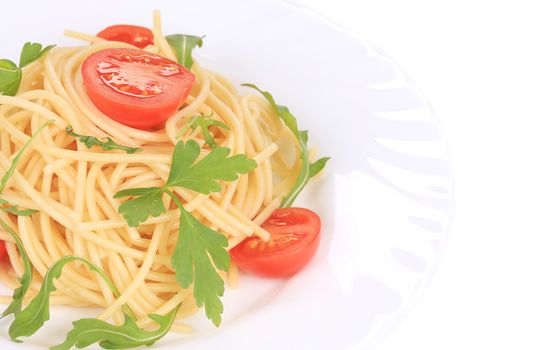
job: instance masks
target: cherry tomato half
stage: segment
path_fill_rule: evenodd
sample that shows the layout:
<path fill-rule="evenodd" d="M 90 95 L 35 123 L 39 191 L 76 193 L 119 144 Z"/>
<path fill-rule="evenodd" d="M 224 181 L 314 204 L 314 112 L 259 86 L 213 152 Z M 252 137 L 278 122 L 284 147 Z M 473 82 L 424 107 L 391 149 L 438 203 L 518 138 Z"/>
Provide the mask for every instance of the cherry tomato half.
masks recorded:
<path fill-rule="evenodd" d="M 6 252 L 6 250 L 5 245 L 3 241 L 0 241 L 0 260 L 5 256 Z"/>
<path fill-rule="evenodd" d="M 293 275 L 303 268 L 312 258 L 315 254 L 319 244 L 321 224 L 319 216 L 312 211 L 304 208 L 281 208 L 274 211 L 270 217 L 262 224 L 262 228 L 270 233 L 270 239 L 267 243 L 255 236 L 246 239 L 230 251 L 233 259 L 243 271 L 266 277 L 288 277 Z"/>
<path fill-rule="evenodd" d="M 135 49 L 106 49 L 93 54 L 86 59 L 81 68 L 85 88 L 89 97 L 96 106 L 109 117 L 125 125 L 140 129 L 152 129 L 158 127 L 177 111 L 184 102 L 189 94 L 195 82 L 195 77 L 193 73 L 177 63 L 158 55 Z"/>
<path fill-rule="evenodd" d="M 150 29 L 144 27 L 132 25 L 114 25 L 106 28 L 97 34 L 97 36 L 106 40 L 113 41 L 123 42 L 128 43 L 142 49 L 149 45 L 151 45 L 154 43 L 154 39 L 153 34 Z"/>

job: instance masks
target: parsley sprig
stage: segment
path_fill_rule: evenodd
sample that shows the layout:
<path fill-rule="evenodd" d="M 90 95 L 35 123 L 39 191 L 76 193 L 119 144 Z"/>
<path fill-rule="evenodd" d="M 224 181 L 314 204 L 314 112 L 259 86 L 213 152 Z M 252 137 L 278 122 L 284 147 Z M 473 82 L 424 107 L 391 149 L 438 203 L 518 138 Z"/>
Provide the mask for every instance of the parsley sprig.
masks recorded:
<path fill-rule="evenodd" d="M 230 257 L 226 249 L 228 242 L 223 235 L 205 226 L 190 213 L 185 210 L 181 202 L 172 189 L 183 188 L 204 194 L 221 191 L 220 181 L 234 181 L 242 174 L 246 174 L 256 168 L 256 162 L 243 155 L 230 156 L 230 149 L 218 146 L 198 161 L 201 151 L 197 142 L 190 140 L 186 142 L 181 141 L 177 143 L 174 149 L 170 173 L 164 186 L 160 187 L 126 189 L 115 194 L 115 198 L 134 197 L 120 205 L 119 210 L 130 226 L 134 227 L 139 225 L 151 216 L 156 217 L 166 212 L 162 196 L 168 194 L 180 210 L 180 221 L 177 244 L 172 257 L 172 265 L 176 272 L 176 279 L 183 288 L 187 288 L 194 283 L 194 296 L 198 307 L 205 306 L 206 315 L 216 326 L 220 325 L 223 306 L 219 298 L 224 294 L 224 282 L 215 269 L 228 271 L 230 264 Z"/>
<path fill-rule="evenodd" d="M 305 130 L 299 130 L 297 120 L 287 107 L 276 103 L 272 95 L 267 91 L 263 91 L 255 85 L 246 83 L 241 85 L 256 90 L 261 93 L 272 107 L 278 116 L 292 132 L 298 140 L 300 149 L 300 155 L 302 166 L 299 174 L 292 189 L 283 199 L 280 207 L 288 207 L 292 206 L 297 197 L 308 182 L 310 178 L 318 174 L 326 165 L 330 158 L 326 157 L 319 159 L 312 163 L 310 163 L 307 145 L 308 139 L 308 132 Z"/>
<path fill-rule="evenodd" d="M 96 137 L 78 134 L 74 132 L 72 127 L 68 126 L 66 129 L 66 133 L 71 136 L 76 137 L 77 140 L 85 144 L 87 148 L 91 149 L 94 146 L 98 146 L 105 150 L 122 150 L 129 154 L 137 153 L 143 150 L 140 148 L 136 148 L 124 146 L 116 143 L 108 136 L 106 141 L 102 141 L 96 138 Z"/>
<path fill-rule="evenodd" d="M 19 66 L 12 61 L 7 59 L 0 59 L 0 94 L 11 96 L 15 96 L 19 88 L 22 78 L 22 68 L 23 68 L 43 56 L 47 52 L 52 49 L 55 45 L 50 45 L 43 48 L 41 44 L 37 43 L 26 42 L 23 47 L 20 55 Z"/>

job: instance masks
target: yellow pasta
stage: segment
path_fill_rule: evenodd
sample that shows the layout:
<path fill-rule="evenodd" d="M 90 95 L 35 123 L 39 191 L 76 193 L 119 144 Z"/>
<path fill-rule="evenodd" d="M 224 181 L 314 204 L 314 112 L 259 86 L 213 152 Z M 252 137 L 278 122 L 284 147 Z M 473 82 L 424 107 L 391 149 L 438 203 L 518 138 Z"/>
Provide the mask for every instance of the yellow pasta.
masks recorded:
<path fill-rule="evenodd" d="M 254 95 L 241 95 L 227 79 L 195 62 L 191 70 L 196 76 L 195 85 L 184 106 L 167 120 L 163 128 L 157 131 L 138 130 L 115 122 L 96 108 L 84 89 L 80 71 L 81 63 L 94 52 L 109 48 L 128 48 L 129 44 L 106 41 L 94 36 L 68 31 L 67 36 L 87 41 L 85 45 L 73 47 L 56 47 L 24 69 L 22 82 L 16 97 L 0 96 L 0 172 L 6 171 L 22 145 L 47 121 L 53 121 L 38 136 L 20 160 L 14 173 L 2 194 L 2 198 L 17 206 L 38 210 L 38 214 L 28 217 L 17 217 L 0 211 L 0 218 L 11 225 L 22 241 L 35 270 L 30 296 L 35 295 L 48 268 L 61 257 L 72 254 L 83 257 L 98 265 L 107 273 L 121 293 L 120 297 L 115 297 L 100 277 L 80 264 L 68 265 L 57 283 L 58 289 L 52 296 L 53 304 L 104 308 L 99 318 L 121 320 L 120 307 L 126 302 L 138 317 L 140 326 L 150 326 L 154 322 L 146 316 L 151 313 L 165 314 L 182 302 L 179 318 L 187 317 L 196 310 L 191 288 L 183 289 L 176 283 L 170 261 L 176 243 L 179 211 L 173 208 L 161 216 L 150 218 L 137 228 L 130 227 L 118 211 L 121 200 L 113 198 L 116 192 L 133 187 L 161 186 L 169 174 L 173 147 L 180 140 L 193 140 L 204 146 L 203 136 L 198 132 L 177 137 L 193 116 L 212 113 L 212 118 L 225 123 L 230 129 L 222 132 L 216 139 L 220 146 L 231 148 L 231 154 L 245 154 L 257 162 L 257 168 L 234 182 L 222 182 L 222 192 L 206 196 L 184 189 L 177 189 L 185 207 L 206 225 L 227 236 L 230 249 L 249 236 L 256 235 L 267 241 L 269 234 L 259 226 L 278 207 L 286 191 L 295 180 L 299 160 L 289 162 L 278 150 L 278 144 L 286 138 L 294 144 L 292 133 L 279 120 L 262 97 Z M 119 144 L 144 149 L 141 153 L 129 154 L 117 150 L 105 151 L 98 147 L 88 148 L 66 132 L 68 125 L 77 133 L 102 138 L 110 137 Z M 13 272 L 0 272 L 1 277 L 8 286 L 17 287 L 16 278 L 24 273 L 19 254 L 10 236 L 0 230 L 0 239 L 5 241 Z M 153 30 L 155 44 L 145 49 L 176 61 L 175 55 L 162 33 L 160 15 L 155 12 Z M 232 288 L 238 284 L 238 269 L 233 265 L 226 279 Z M 187 325 L 174 324 L 176 331 L 191 331 Z M 2 295 L 0 302 L 8 303 L 12 297 Z M 202 155 L 209 151 L 204 147 Z"/>

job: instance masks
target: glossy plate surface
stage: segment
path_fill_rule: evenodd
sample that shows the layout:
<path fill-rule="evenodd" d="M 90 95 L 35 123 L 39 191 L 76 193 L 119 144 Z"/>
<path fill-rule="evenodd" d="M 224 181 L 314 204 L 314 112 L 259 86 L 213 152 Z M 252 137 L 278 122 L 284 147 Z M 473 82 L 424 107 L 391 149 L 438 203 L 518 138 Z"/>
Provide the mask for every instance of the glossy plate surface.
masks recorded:
<path fill-rule="evenodd" d="M 10 5 L 10 16 L 3 16 L 3 27 L 12 29 L 0 33 L 0 56 L 16 58 L 25 40 L 63 45 L 80 43 L 62 36 L 65 28 L 94 34 L 110 24 L 127 23 L 149 26 L 154 5 L 162 9 L 164 32 L 206 35 L 204 47 L 194 53 L 201 64 L 228 77 L 236 84 L 252 82 L 272 92 L 279 103 L 287 105 L 298 118 L 302 128 L 310 130 L 310 144 L 332 158 L 326 172 L 309 186 L 297 204 L 314 210 L 322 216 L 323 240 L 316 257 L 305 270 L 290 280 L 264 280 L 243 276 L 240 289 L 226 292 L 224 321 L 220 329 L 213 329 L 201 313 L 189 321 L 196 329 L 192 336 L 171 336 L 156 345 L 156 349 L 217 349 L 227 347 L 242 349 L 339 349 L 359 347 L 370 348 L 401 320 L 429 280 L 443 249 L 453 210 L 453 174 L 444 136 L 437 118 L 422 95 L 390 59 L 354 34 L 297 5 L 278 1 L 157 1 L 99 1 L 15 2 Z M 0 349 L 40 349 L 62 341 L 73 320 L 93 313 L 55 307 L 49 325 L 23 345 L 13 344 L 7 337 L 8 320 L 0 320 Z"/>

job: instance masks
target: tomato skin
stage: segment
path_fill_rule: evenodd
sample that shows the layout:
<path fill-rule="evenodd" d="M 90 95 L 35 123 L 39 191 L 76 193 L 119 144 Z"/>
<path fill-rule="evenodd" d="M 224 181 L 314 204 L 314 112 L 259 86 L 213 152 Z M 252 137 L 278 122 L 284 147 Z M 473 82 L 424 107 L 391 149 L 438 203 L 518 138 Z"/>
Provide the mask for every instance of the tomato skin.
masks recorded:
<path fill-rule="evenodd" d="M 144 27 L 132 25 L 114 25 L 106 28 L 97 34 L 97 36 L 106 40 L 113 41 L 124 42 L 135 46 L 141 49 L 145 48 L 145 47 L 154 43 L 154 39 L 152 31 L 149 29 Z"/>
<path fill-rule="evenodd" d="M 0 261 L 6 254 L 6 250 L 4 241 L 0 241 Z"/>
<path fill-rule="evenodd" d="M 158 55 L 135 49 L 106 49 L 97 52 L 88 57 L 82 65 L 81 69 L 85 88 L 88 95 L 97 108 L 114 120 L 134 128 L 147 130 L 159 127 L 183 104 L 190 92 L 195 82 L 195 75 L 185 68 L 177 63 Z"/>
<path fill-rule="evenodd" d="M 303 208 L 281 208 L 274 211 L 270 217 L 262 224 L 262 228 L 270 233 L 270 241 L 266 243 L 258 237 L 253 236 L 246 239 L 230 251 L 232 257 L 242 271 L 265 277 L 289 277 L 297 273 L 310 261 L 317 251 L 320 239 L 321 222 L 319 216 L 311 210 Z"/>

